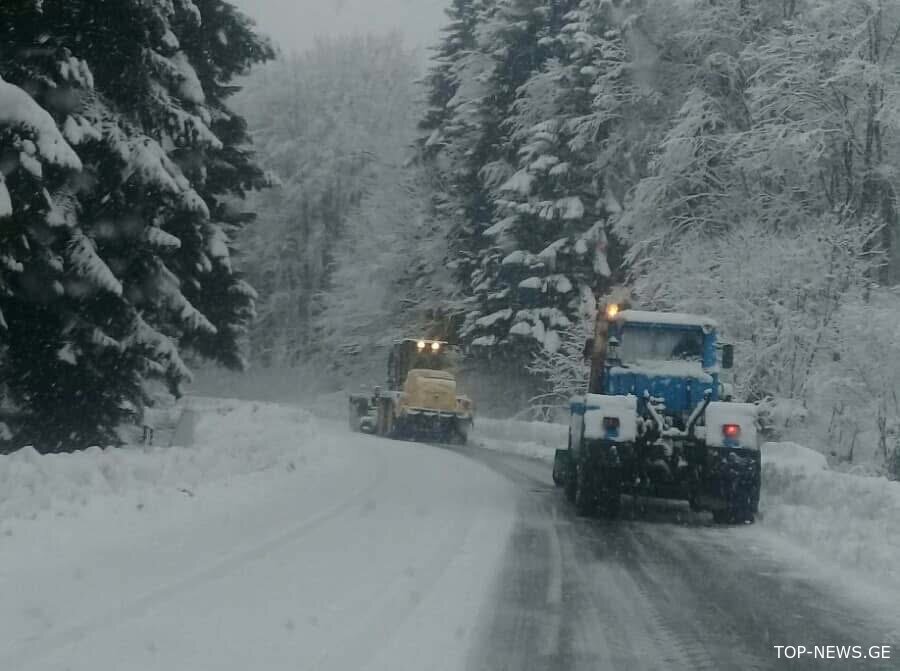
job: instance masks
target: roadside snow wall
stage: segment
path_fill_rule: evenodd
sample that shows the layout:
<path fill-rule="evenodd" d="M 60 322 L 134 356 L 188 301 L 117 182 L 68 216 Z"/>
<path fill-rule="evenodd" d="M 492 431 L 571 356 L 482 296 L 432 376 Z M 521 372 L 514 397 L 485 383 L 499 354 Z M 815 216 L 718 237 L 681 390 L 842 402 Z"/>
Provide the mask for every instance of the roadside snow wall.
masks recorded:
<path fill-rule="evenodd" d="M 188 447 L 133 447 L 102 449 L 95 447 L 78 453 L 42 455 L 29 446 L 0 458 L 0 521 L 13 518 L 34 518 L 39 514 L 76 515 L 78 509 L 98 497 L 123 495 L 154 490 L 165 493 L 196 489 L 206 483 L 273 469 L 301 469 L 325 457 L 326 446 L 312 439 L 317 435 L 316 421 L 306 412 L 297 408 L 267 404 L 200 400 L 189 403 L 199 417 L 195 429 L 195 445 Z"/>
<path fill-rule="evenodd" d="M 511 453 L 530 458 L 546 460 L 552 463 L 556 449 L 566 448 L 568 436 L 568 425 L 552 423 L 530 422 L 507 419 L 501 420 L 476 416 L 473 431 L 470 436 L 473 444 L 486 449 Z"/>
<path fill-rule="evenodd" d="M 883 577 L 900 586 L 900 484 L 881 477 L 870 477 L 829 470 L 824 456 L 818 452 L 793 443 L 768 443 L 763 446 L 763 490 L 761 503 L 762 525 L 802 546 L 819 558 Z"/>

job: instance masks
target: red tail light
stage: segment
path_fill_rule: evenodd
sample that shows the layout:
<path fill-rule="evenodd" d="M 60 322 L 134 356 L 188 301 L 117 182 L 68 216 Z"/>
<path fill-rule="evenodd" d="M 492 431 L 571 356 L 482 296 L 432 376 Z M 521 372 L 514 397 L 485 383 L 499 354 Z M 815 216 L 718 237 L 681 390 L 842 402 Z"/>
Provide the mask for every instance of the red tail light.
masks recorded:
<path fill-rule="evenodd" d="M 620 422 L 619 418 L 615 417 L 603 417 L 603 426 L 605 430 L 618 430 L 620 426 Z"/>
<path fill-rule="evenodd" d="M 741 434 L 741 427 L 736 424 L 725 424 L 722 428 L 722 432 L 724 437 L 730 439 L 738 439 Z"/>

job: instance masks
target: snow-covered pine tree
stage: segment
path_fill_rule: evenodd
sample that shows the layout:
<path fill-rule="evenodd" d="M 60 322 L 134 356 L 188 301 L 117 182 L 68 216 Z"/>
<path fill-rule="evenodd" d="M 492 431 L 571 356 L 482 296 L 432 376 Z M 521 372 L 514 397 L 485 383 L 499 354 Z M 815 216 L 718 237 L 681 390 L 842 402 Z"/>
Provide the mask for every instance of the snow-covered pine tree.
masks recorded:
<path fill-rule="evenodd" d="M 429 107 L 420 127 L 425 133 L 418 143 L 430 185 L 433 216 L 447 232 L 449 267 L 454 271 L 460 286 L 466 286 L 475 266 L 475 252 L 480 246 L 480 232 L 489 225 L 492 209 L 490 196 L 479 172 L 488 160 L 498 138 L 499 113 L 492 109 L 493 84 L 491 80 L 494 63 L 485 35 L 485 25 L 498 11 L 496 0 L 460 0 L 451 7 L 446 35 L 438 49 L 438 58 L 426 81 Z"/>
<path fill-rule="evenodd" d="M 207 251 L 228 264 L 201 190 L 207 189 L 204 167 L 236 149 L 213 132 L 236 57 L 249 62 L 267 57 L 267 48 L 246 22 L 236 22 L 231 35 L 239 46 L 222 61 L 210 50 L 197 55 L 223 75 L 210 103 L 183 44 L 204 24 L 200 9 L 192 0 L 129 1 L 117 13 L 96 2 L 48 0 L 26 6 L 7 22 L 0 75 L 30 99 L 33 108 L 21 119 L 22 96 L 0 98 L 0 128 L 20 150 L 7 155 L 3 171 L 11 185 L 12 235 L 20 259 L 1 283 L 9 288 L 0 299 L 7 323 L 4 379 L 13 401 L 26 413 L 20 436 L 50 450 L 118 442 L 116 427 L 125 418 L 141 411 L 148 399 L 146 381 L 155 377 L 165 381 L 174 393 L 190 375 L 179 354 L 178 340 L 219 333 L 215 324 L 185 296 L 188 285 L 200 296 L 203 286 L 197 275 L 213 270 Z M 241 177 L 228 177 L 207 192 L 215 193 L 241 185 Z M 69 155 L 68 172 L 41 168 Z M 210 17 L 226 2 L 201 3 Z M 42 149 L 42 134 L 51 144 Z"/>
<path fill-rule="evenodd" d="M 586 0 L 579 3 L 550 3 L 541 9 L 545 24 L 534 34 L 538 63 L 544 62 L 517 90 L 507 122 L 503 157 L 484 167 L 482 173 L 493 190 L 495 213 L 493 224 L 483 233 L 489 242 L 482 255 L 480 266 L 473 275 L 472 290 L 479 307 L 468 315 L 463 331 L 477 350 L 511 352 L 518 356 L 539 346 L 554 352 L 559 348 L 562 335 L 592 307 L 593 297 L 610 279 L 609 241 L 606 230 L 607 203 L 602 172 L 597 170 L 598 157 L 615 119 L 616 96 L 624 89 L 626 51 L 608 4 Z"/>
<path fill-rule="evenodd" d="M 479 8 L 484 5 L 484 0 L 453 0 L 445 11 L 448 21 L 442 31 L 443 36 L 438 46 L 433 49 L 432 63 L 422 83 L 426 90 L 427 106 L 425 113 L 419 123 L 419 129 L 424 133 L 417 142 L 425 158 L 432 158 L 439 153 L 444 143 L 444 135 L 450 113 L 449 105 L 459 89 L 459 73 L 460 61 L 476 47 L 476 31 L 479 19 Z"/>
<path fill-rule="evenodd" d="M 182 343 L 206 357 L 237 370 L 246 368 L 246 337 L 256 316 L 257 293 L 231 261 L 236 251 L 235 243 L 244 226 L 257 220 L 254 213 L 245 211 L 243 199 L 247 194 L 272 185 L 272 180 L 256 162 L 246 120 L 229 106 L 229 99 L 240 90 L 232 83 L 235 78 L 248 74 L 252 66 L 273 58 L 274 52 L 269 42 L 257 34 L 251 20 L 228 3 L 217 0 L 194 0 L 202 18 L 201 22 L 184 24 L 183 48 L 196 73 L 210 117 L 209 127 L 222 144 L 205 148 L 205 157 L 198 156 L 196 150 L 184 148 L 173 157 L 197 189 L 210 211 L 210 221 L 196 221 L 203 236 L 183 239 L 174 270 L 183 279 L 182 290 L 186 298 L 202 312 L 216 328 L 215 332 L 202 330 L 187 332 Z"/>

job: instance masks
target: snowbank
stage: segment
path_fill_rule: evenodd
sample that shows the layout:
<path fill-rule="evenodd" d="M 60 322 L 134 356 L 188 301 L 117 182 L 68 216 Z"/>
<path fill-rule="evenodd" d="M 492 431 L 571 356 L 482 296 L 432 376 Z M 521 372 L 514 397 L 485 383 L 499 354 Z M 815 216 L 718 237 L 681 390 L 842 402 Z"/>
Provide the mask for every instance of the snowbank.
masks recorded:
<path fill-rule="evenodd" d="M 568 426 L 563 424 L 521 421 L 508 419 L 504 420 L 477 417 L 470 437 L 474 445 L 487 449 L 515 454 L 526 457 L 552 462 L 556 449 L 564 448 L 567 444 L 568 436 Z"/>
<path fill-rule="evenodd" d="M 42 512 L 66 516 L 73 515 L 93 499 L 104 496 L 119 496 L 152 490 L 193 491 L 207 483 L 273 469 L 293 470 L 325 456 L 325 446 L 313 440 L 317 433 L 316 421 L 307 412 L 289 406 L 194 399 L 188 405 L 198 418 L 195 430 L 195 445 L 189 447 L 100 449 L 96 448 L 73 454 L 42 455 L 29 447 L 0 458 L 0 521 L 15 518 L 33 518 Z"/>
<path fill-rule="evenodd" d="M 761 503 L 762 527 L 786 537 L 821 559 L 886 579 L 900 586 L 900 489 L 900 484 L 881 477 L 868 477 L 829 470 L 824 456 L 818 452 L 792 443 L 769 443 L 763 446 L 763 491 Z"/>

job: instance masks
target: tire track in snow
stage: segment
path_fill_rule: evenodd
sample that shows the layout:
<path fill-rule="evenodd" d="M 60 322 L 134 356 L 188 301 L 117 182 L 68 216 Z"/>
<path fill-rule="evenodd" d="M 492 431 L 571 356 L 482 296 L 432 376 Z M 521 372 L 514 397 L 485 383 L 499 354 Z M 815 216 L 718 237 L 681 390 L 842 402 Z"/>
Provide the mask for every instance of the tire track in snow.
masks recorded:
<path fill-rule="evenodd" d="M 533 560 L 546 562 L 543 572 L 523 562 L 511 545 L 496 597 L 499 602 L 471 668 L 475 671 L 550 669 L 557 671 L 596 669 L 736 671 L 779 668 L 773 644 L 890 644 L 893 622 L 880 622 L 837 596 L 823 583 L 810 578 L 789 557 L 762 559 L 753 552 L 753 536 L 744 528 L 723 528 L 709 524 L 708 516 L 691 513 L 681 506 L 665 502 L 631 501 L 622 519 L 614 523 L 576 518 L 560 493 L 536 495 L 536 490 L 549 489 L 549 465 L 491 451 L 458 450 L 488 465 L 518 485 L 521 495 L 519 534 L 548 522 L 558 531 L 563 553 L 563 619 L 557 624 L 545 597 L 553 560 L 549 548 L 536 549 Z M 855 665 L 844 659 L 840 668 L 888 669 L 894 661 L 866 660 Z M 550 659 L 542 655 L 547 650 L 532 643 L 538 631 L 546 642 L 558 635 L 559 649 Z M 821 668 L 822 661 L 810 659 L 791 662 L 796 668 Z M 556 635 L 546 630 L 556 626 Z"/>
<path fill-rule="evenodd" d="M 105 630 L 118 623 L 141 617 L 149 610 L 181 595 L 195 587 L 224 578 L 246 565 L 264 557 L 274 550 L 297 541 L 326 523 L 358 507 L 384 482 L 387 473 L 383 458 L 376 460 L 372 476 L 366 484 L 350 494 L 348 499 L 308 517 L 289 529 L 244 549 L 236 550 L 221 560 L 161 587 L 131 601 L 122 607 L 84 622 L 52 631 L 42 638 L 32 641 L 0 656 L 0 669 L 20 669 L 78 641 L 95 633 Z"/>
<path fill-rule="evenodd" d="M 563 600 L 563 554 L 557 527 L 558 523 L 557 511 L 554 506 L 551 510 L 552 522 L 548 530 L 549 550 L 549 575 L 546 598 L 548 614 L 548 621 L 544 628 L 545 634 L 541 651 L 541 655 L 550 658 L 558 654 L 560 650 L 561 631 L 563 626 L 562 618 Z"/>

